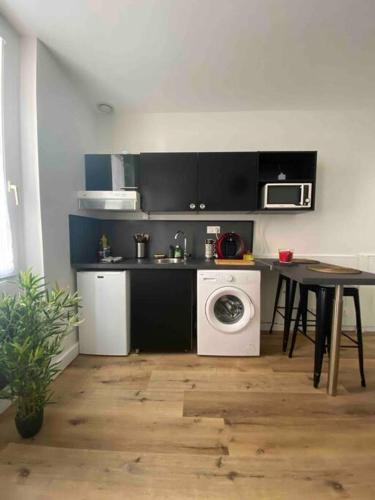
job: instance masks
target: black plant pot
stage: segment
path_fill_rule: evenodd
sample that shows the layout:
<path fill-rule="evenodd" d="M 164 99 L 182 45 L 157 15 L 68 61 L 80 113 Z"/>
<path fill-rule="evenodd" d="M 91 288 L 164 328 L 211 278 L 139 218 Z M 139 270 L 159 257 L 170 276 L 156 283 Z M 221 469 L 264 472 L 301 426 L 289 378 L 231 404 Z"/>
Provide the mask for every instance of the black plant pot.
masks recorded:
<path fill-rule="evenodd" d="M 15 423 L 18 431 L 20 435 L 24 438 L 30 438 L 34 436 L 38 433 L 41 428 L 43 421 L 43 416 L 44 414 L 43 409 L 36 413 L 31 415 L 25 418 L 20 418 L 17 413 L 15 419 Z"/>

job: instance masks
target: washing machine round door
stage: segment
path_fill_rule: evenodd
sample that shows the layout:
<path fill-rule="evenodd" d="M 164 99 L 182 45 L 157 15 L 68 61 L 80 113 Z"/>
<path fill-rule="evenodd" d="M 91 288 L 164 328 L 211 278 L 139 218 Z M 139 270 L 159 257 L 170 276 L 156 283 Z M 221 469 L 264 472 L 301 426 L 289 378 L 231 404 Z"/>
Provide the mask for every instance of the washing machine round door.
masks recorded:
<path fill-rule="evenodd" d="M 217 289 L 208 297 L 206 304 L 206 317 L 209 323 L 216 329 L 224 332 L 233 333 L 239 332 L 249 324 L 255 314 L 255 308 L 250 298 L 244 291 L 237 288 L 228 286 Z"/>

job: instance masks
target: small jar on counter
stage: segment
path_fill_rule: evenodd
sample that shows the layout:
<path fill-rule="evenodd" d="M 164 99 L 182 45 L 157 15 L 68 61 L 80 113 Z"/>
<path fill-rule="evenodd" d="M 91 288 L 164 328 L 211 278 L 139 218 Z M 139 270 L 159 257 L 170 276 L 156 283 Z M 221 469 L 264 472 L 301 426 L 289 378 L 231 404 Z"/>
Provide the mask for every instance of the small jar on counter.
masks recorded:
<path fill-rule="evenodd" d="M 183 257 L 182 248 L 178 245 L 176 245 L 174 251 L 174 258 L 181 258 Z"/>
<path fill-rule="evenodd" d="M 210 260 L 214 258 L 215 256 L 215 247 L 216 249 L 215 240 L 213 239 L 206 239 L 205 242 L 205 258 L 206 260 Z"/>

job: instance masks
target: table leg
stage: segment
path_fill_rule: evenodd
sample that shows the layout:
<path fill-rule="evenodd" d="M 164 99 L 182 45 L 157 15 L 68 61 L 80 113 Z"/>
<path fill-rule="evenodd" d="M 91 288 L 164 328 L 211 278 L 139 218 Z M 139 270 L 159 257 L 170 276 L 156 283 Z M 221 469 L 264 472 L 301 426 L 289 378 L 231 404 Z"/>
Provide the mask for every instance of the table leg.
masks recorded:
<path fill-rule="evenodd" d="M 288 280 L 286 288 L 286 293 L 284 315 L 284 322 L 283 345 L 283 352 L 286 352 L 289 338 L 291 321 L 293 312 L 297 282 L 293 280 L 292 281 Z"/>
<path fill-rule="evenodd" d="M 328 375 L 327 392 L 330 396 L 335 396 L 337 392 L 337 386 L 339 365 L 340 347 L 342 320 L 343 296 L 343 285 L 335 285 L 335 295 L 333 315 L 331 335 L 329 367 Z"/>
<path fill-rule="evenodd" d="M 314 365 L 314 386 L 315 388 L 319 387 L 320 378 L 321 374 L 326 340 L 328 336 L 327 328 L 327 324 L 329 320 L 329 304 L 328 289 L 320 286 L 316 297 L 317 301 L 316 306 L 316 329 L 315 342 Z M 328 328 L 330 328 L 332 324 L 329 324 Z"/>

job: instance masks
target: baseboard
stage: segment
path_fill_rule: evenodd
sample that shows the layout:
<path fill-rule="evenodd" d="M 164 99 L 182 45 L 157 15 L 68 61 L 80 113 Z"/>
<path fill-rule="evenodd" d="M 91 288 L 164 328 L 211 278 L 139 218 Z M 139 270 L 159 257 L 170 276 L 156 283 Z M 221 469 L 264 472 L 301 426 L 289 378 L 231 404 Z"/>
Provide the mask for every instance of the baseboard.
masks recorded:
<path fill-rule="evenodd" d="M 59 363 L 59 371 L 55 377 L 56 377 L 79 355 L 79 345 L 77 341 L 76 343 L 56 357 L 54 361 Z M 0 414 L 4 412 L 12 403 L 8 400 L 0 400 Z"/>
<path fill-rule="evenodd" d="M 0 400 L 0 414 L 4 412 L 11 404 L 12 403 L 8 400 Z"/>
<path fill-rule="evenodd" d="M 270 320 L 269 322 L 265 321 L 266 322 L 261 322 L 261 330 L 262 332 L 269 331 L 271 324 Z M 275 323 L 273 327 L 273 330 L 276 331 L 283 331 L 283 325 L 278 323 L 277 324 Z"/>
<path fill-rule="evenodd" d="M 75 342 L 71 347 L 64 351 L 58 356 L 55 358 L 55 362 L 59 363 L 59 367 L 60 371 L 57 375 L 67 367 L 79 354 L 79 343 Z"/>

